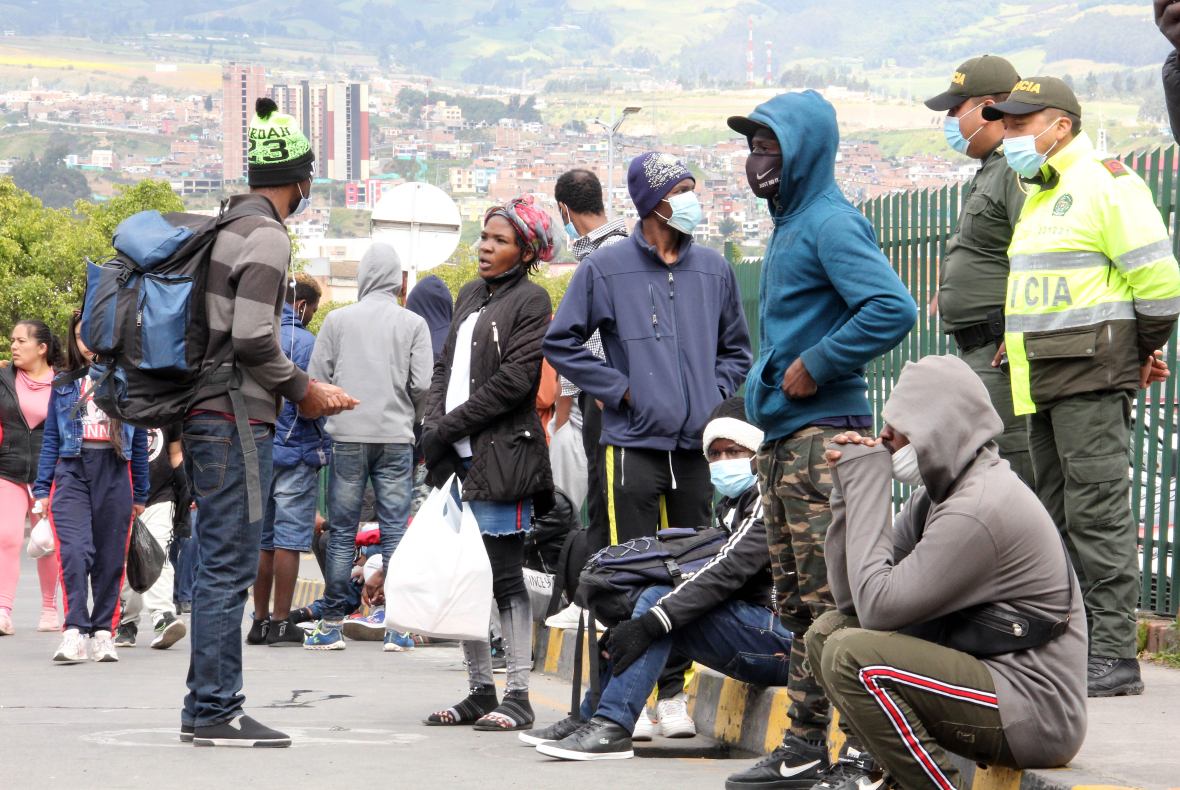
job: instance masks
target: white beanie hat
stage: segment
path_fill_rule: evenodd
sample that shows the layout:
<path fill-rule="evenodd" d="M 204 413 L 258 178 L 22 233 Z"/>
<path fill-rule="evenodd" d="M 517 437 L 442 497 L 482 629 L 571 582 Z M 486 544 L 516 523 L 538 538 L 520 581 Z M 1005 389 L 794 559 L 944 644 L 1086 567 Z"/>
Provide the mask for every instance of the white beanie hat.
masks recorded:
<path fill-rule="evenodd" d="M 707 455 L 708 449 L 714 440 L 721 438 L 728 439 L 753 452 L 757 452 L 764 440 L 764 432 L 745 420 L 744 404 L 741 398 L 733 397 L 721 403 L 712 413 L 712 417 L 703 431 L 702 451 Z"/>

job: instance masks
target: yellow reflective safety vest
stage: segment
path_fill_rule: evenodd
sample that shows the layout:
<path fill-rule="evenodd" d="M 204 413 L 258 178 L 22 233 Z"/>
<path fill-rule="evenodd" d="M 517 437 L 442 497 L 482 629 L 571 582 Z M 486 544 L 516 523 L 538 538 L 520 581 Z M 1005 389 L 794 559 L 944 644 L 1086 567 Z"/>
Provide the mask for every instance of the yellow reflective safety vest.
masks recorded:
<path fill-rule="evenodd" d="M 1180 273 L 1167 230 L 1150 191 L 1142 179 L 1116 159 L 1103 159 L 1083 132 L 1047 161 L 1037 178 L 1023 182 L 1035 190 L 1025 203 L 1009 246 L 1010 269 L 1005 306 L 1005 338 L 1016 415 L 1034 413 L 1038 406 L 1084 392 L 1138 389 L 1139 369 L 1148 355 L 1168 341 L 1180 310 Z"/>

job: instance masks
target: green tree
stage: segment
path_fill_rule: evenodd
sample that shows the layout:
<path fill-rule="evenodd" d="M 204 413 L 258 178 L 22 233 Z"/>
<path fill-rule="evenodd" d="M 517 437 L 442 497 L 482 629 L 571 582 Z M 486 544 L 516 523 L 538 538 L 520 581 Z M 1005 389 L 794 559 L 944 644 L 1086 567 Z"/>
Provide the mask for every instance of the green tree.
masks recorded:
<path fill-rule="evenodd" d="M 739 223 L 730 216 L 726 216 L 718 222 L 718 231 L 724 239 L 728 239 L 736 233 L 740 227 Z"/>
<path fill-rule="evenodd" d="M 327 301 L 320 304 L 312 320 L 307 328 L 314 334 L 318 334 L 328 314 L 335 310 L 348 305 L 351 302 L 335 301 Z"/>
<path fill-rule="evenodd" d="M 86 259 L 100 260 L 114 253 L 111 240 L 115 227 L 128 216 L 146 209 L 169 211 L 183 210 L 183 204 L 164 182 L 146 181 L 123 189 L 104 205 L 77 201 L 72 211 L 47 207 L 33 195 L 17 186 L 11 178 L 0 178 L 0 281 L 6 285 L 0 292 L 0 329 L 6 331 L 22 318 L 38 318 L 45 321 L 57 332 L 64 332 L 72 311 L 80 306 L 85 290 Z"/>
<path fill-rule="evenodd" d="M 55 138 L 47 147 L 40 158 L 29 157 L 18 162 L 12 167 L 10 175 L 16 186 L 30 193 L 51 208 L 64 208 L 70 206 L 77 200 L 90 197 L 91 191 L 85 175 L 79 171 L 68 168 L 63 161 L 68 152 L 68 142 Z"/>

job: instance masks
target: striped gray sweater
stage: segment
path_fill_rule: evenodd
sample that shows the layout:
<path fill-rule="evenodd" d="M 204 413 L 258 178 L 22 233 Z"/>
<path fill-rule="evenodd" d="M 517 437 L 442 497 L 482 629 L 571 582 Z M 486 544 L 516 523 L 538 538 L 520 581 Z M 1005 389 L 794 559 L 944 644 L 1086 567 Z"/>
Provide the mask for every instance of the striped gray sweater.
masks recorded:
<path fill-rule="evenodd" d="M 250 420 L 274 425 L 280 405 L 279 397 L 295 402 L 302 400 L 309 385 L 309 377 L 284 355 L 279 342 L 279 323 L 286 289 L 291 252 L 290 239 L 271 202 L 260 195 L 246 194 L 232 197 L 229 204 L 238 205 L 247 201 L 257 204 L 258 214 L 232 222 L 219 233 L 212 250 L 206 296 L 209 330 L 205 359 L 213 358 L 230 346 L 243 379 L 242 388 Z M 201 401 L 193 409 L 233 413 L 228 394 Z"/>

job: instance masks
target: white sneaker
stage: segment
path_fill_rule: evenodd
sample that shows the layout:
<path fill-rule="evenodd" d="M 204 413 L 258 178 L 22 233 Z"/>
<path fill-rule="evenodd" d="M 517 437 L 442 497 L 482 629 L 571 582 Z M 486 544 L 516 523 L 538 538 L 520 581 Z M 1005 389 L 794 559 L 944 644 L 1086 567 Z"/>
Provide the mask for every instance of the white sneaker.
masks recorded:
<path fill-rule="evenodd" d="M 651 720 L 648 709 L 645 705 L 636 723 L 632 736 L 632 741 L 651 741 L 655 734 L 656 724 Z"/>
<path fill-rule="evenodd" d="M 576 630 L 578 627 L 579 619 L 584 616 L 584 610 L 576 604 L 570 604 L 569 606 L 545 620 L 545 627 L 567 630 Z"/>
<path fill-rule="evenodd" d="M 92 659 L 96 662 L 117 662 L 119 659 L 114 645 L 112 639 L 110 631 L 104 630 L 95 631 L 92 641 Z"/>
<path fill-rule="evenodd" d="M 657 706 L 660 734 L 667 738 L 687 738 L 694 737 L 697 733 L 695 723 L 688 713 L 686 696 L 683 692 L 672 698 L 658 701 Z"/>
<path fill-rule="evenodd" d="M 60 645 L 53 658 L 56 663 L 71 664 L 85 662 L 88 658 L 88 637 L 84 636 L 75 628 L 65 629 Z"/>

